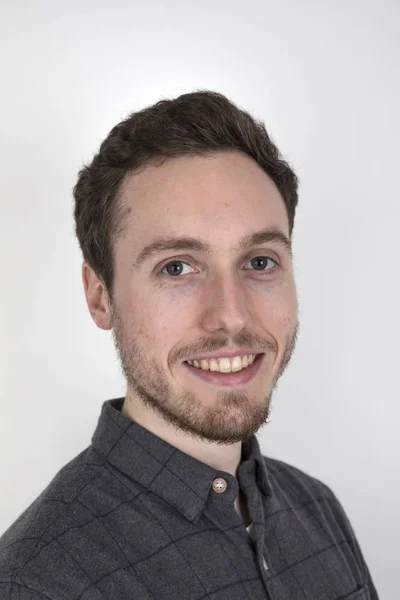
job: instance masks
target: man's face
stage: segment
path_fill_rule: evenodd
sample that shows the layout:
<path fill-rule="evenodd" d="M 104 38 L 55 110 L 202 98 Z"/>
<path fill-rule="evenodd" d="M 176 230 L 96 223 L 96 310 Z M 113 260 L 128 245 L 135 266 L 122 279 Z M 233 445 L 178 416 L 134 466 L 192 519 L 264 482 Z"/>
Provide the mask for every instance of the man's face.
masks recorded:
<path fill-rule="evenodd" d="M 115 274 L 111 324 L 115 343 L 128 384 L 128 395 L 139 400 L 164 418 L 168 423 L 194 437 L 223 444 L 245 441 L 267 422 L 273 390 L 289 361 L 294 349 L 298 333 L 297 301 L 290 250 L 276 240 L 257 244 L 239 249 L 239 240 L 263 229 L 276 229 L 289 238 L 288 219 L 284 203 L 272 180 L 250 157 L 238 152 L 227 152 L 208 157 L 191 156 L 169 159 L 160 167 L 149 166 L 142 172 L 130 175 L 123 185 L 122 203 L 128 210 L 125 233 L 115 245 Z M 218 357 L 229 351 L 251 349 L 256 353 L 264 353 L 255 375 L 246 383 L 229 386 L 205 381 L 183 361 L 206 354 Z M 163 251 L 134 266 L 143 248 L 159 237 L 192 237 L 210 246 L 209 253 L 198 249 L 172 249 Z"/>

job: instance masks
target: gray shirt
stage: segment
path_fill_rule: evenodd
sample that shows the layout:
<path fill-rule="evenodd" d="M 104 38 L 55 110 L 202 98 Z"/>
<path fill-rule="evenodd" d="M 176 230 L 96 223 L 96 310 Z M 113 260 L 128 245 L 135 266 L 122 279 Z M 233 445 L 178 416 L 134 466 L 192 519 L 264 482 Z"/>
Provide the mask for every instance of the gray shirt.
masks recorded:
<path fill-rule="evenodd" d="M 331 490 L 320 481 L 283 462 L 262 456 L 256 436 L 242 445 L 242 456 L 237 478 L 226 472 L 216 470 L 172 446 L 122 414 L 123 397 L 104 402 L 91 445 L 61 469 L 47 487 L 0 538 L 0 600 L 336 600 L 376 600 L 378 596 L 348 518 Z M 244 491 L 252 524 L 248 529 L 233 506 L 240 488 Z"/>

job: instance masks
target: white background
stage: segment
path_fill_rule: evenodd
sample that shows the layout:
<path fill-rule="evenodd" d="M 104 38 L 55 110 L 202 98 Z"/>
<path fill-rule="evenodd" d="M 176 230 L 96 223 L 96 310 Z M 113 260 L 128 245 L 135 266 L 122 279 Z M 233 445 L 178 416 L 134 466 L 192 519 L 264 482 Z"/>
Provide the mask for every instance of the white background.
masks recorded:
<path fill-rule="evenodd" d="M 265 122 L 270 134 L 301 177 L 300 198 L 294 233 L 295 270 L 300 304 L 300 337 L 295 355 L 274 397 L 271 423 L 258 433 L 264 454 L 284 460 L 325 481 L 339 497 L 354 527 L 381 598 L 398 599 L 398 542 L 400 530 L 399 435 L 399 222 L 400 3 L 394 1 L 204 1 L 196 3 L 182 0 L 149 1 L 32 2 L 3 2 L 0 16 L 1 106 L 1 221 L 0 230 L 1 306 L 0 534 L 5 531 L 65 464 L 89 444 L 104 400 L 123 396 L 126 390 L 110 334 L 95 327 L 86 307 L 81 280 L 81 255 L 74 235 L 72 190 L 80 166 L 89 160 L 111 128 L 129 113 L 161 99 L 202 88 L 218 90 Z"/>

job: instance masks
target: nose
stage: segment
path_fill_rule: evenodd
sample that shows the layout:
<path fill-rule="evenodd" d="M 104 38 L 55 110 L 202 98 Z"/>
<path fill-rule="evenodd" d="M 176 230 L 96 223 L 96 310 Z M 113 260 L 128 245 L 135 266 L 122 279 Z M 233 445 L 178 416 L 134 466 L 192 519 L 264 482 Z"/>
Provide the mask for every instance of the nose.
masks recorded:
<path fill-rule="evenodd" d="M 245 328 L 249 322 L 250 316 L 250 310 L 248 292 L 245 288 L 244 284 L 235 275 L 217 275 L 204 289 L 204 294 L 202 300 L 201 323 L 202 328 L 210 333 L 221 329 L 232 336 Z"/>

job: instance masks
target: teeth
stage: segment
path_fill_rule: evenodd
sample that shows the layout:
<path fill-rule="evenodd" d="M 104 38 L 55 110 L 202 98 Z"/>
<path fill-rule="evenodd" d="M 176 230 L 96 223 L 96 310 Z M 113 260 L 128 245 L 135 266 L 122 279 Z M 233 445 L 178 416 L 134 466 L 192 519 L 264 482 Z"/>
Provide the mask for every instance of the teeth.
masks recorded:
<path fill-rule="evenodd" d="M 253 363 L 257 355 L 256 354 L 252 354 L 241 357 L 240 355 L 230 358 L 216 359 L 212 358 L 209 360 L 203 359 L 199 361 L 195 360 L 194 361 L 188 360 L 187 363 L 197 368 L 204 370 L 208 370 L 225 373 L 236 372 L 242 370 Z"/>

